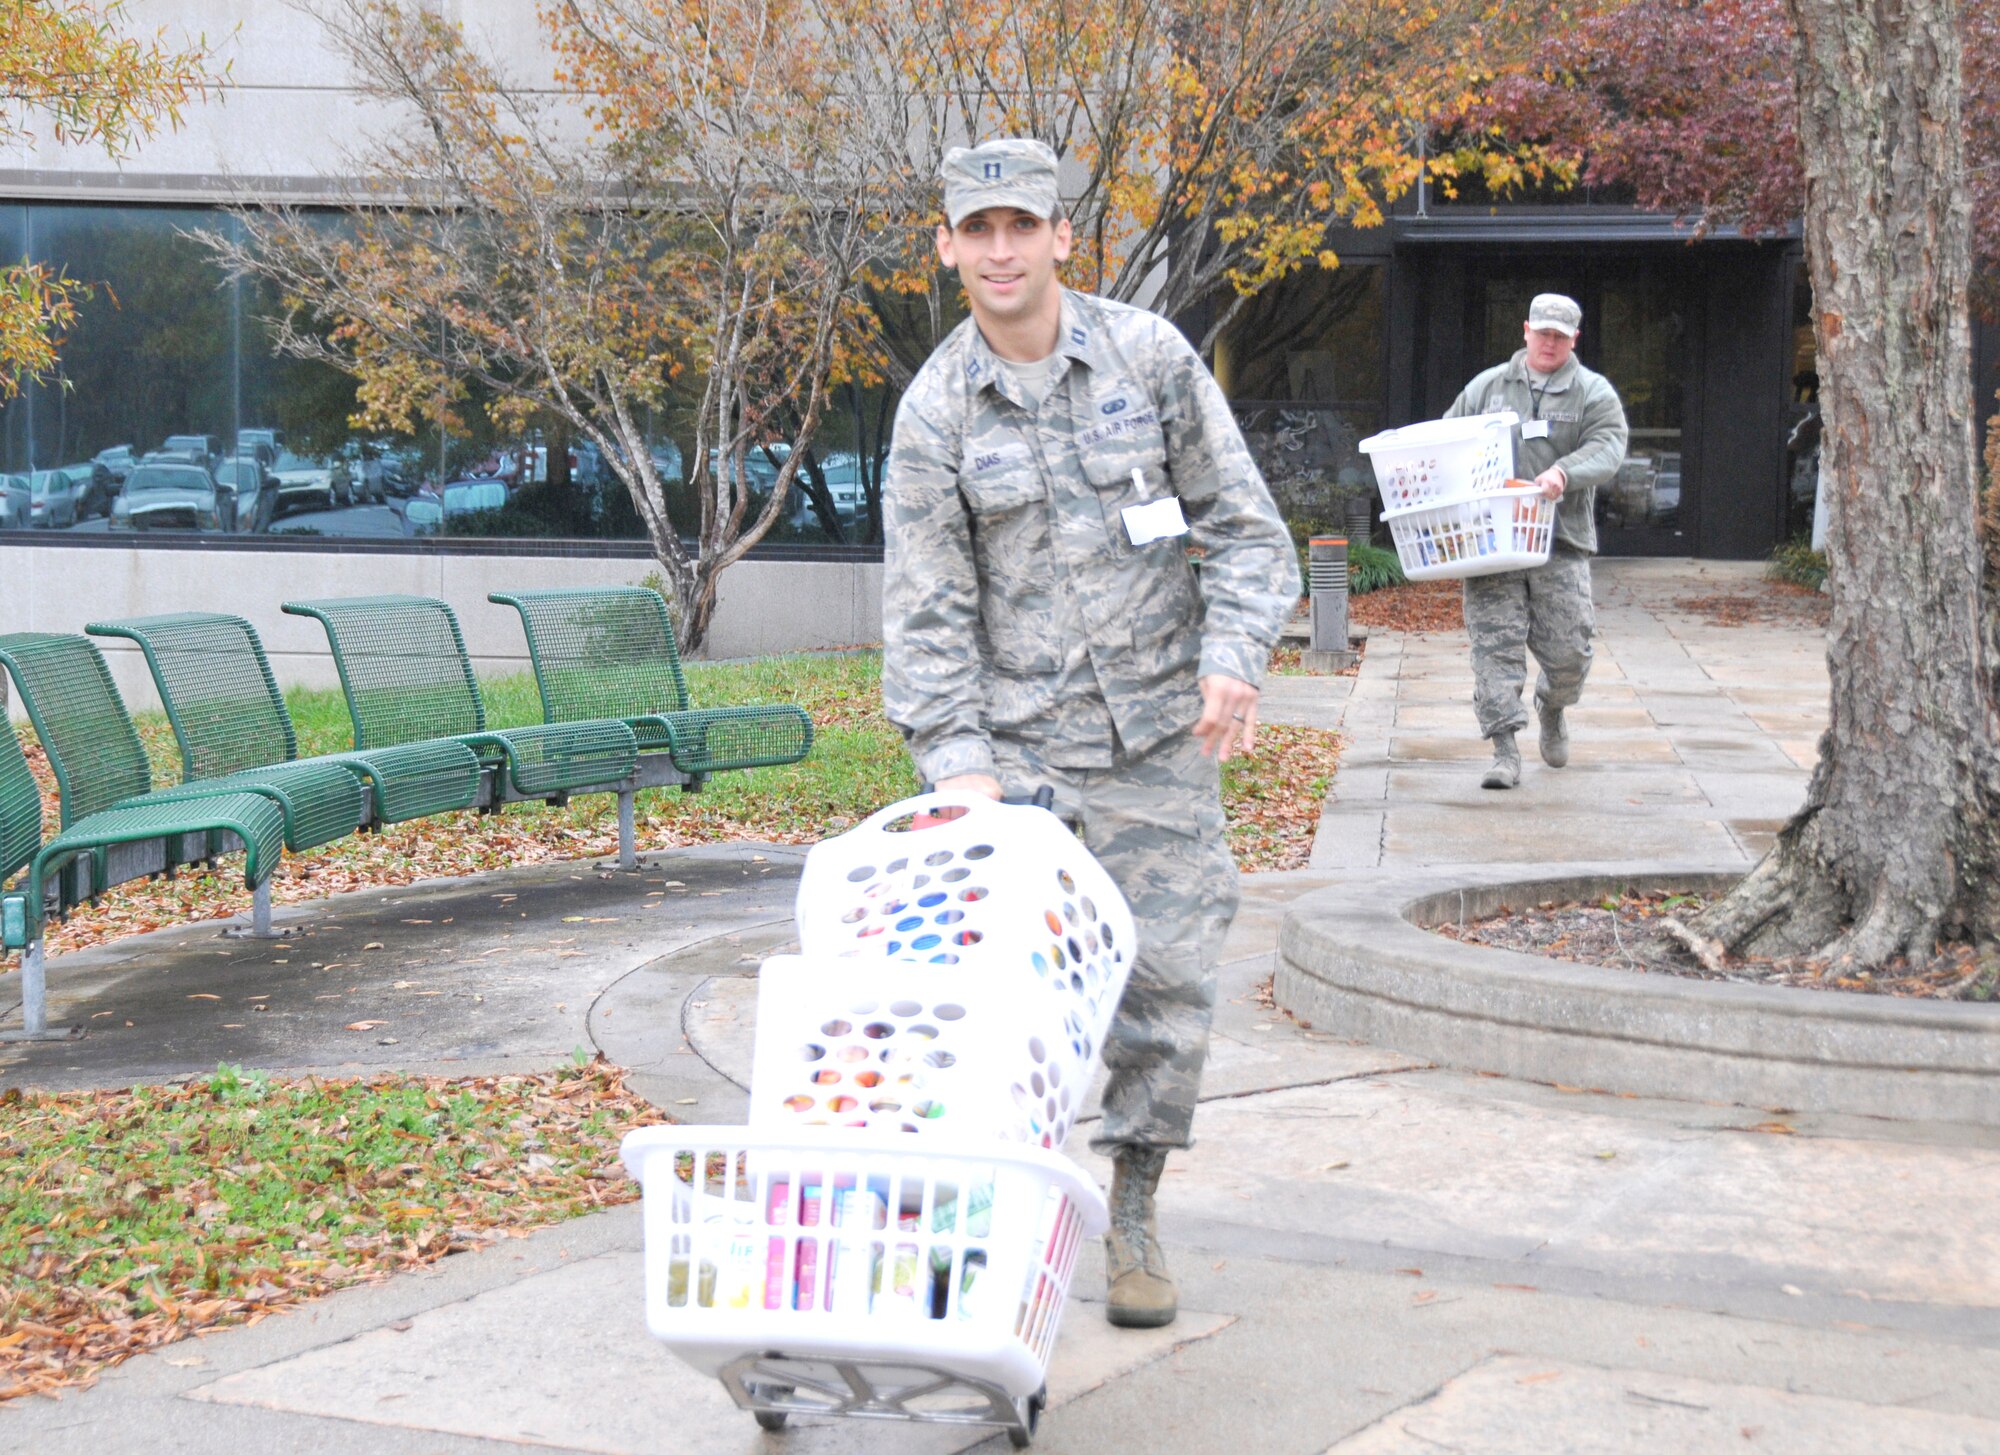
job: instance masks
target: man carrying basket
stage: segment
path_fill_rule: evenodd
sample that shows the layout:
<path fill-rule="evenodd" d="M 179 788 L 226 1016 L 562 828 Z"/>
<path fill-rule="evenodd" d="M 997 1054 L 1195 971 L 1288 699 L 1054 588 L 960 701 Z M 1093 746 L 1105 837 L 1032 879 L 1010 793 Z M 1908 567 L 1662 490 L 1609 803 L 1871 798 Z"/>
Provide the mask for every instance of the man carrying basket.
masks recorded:
<path fill-rule="evenodd" d="M 1218 387 L 1184 337 L 1155 314 L 1061 288 L 1054 270 L 1069 255 L 1070 227 L 1059 206 L 1056 154 L 1040 142 L 1012 138 L 950 151 L 944 163 L 945 220 L 935 234 L 940 261 L 958 272 L 973 314 L 933 353 L 901 400 L 885 482 L 884 703 L 924 778 L 942 789 L 1020 795 L 1046 783 L 1129 902 L 1141 934 L 1135 965 L 1102 1056 L 1110 1073 L 1095 1149 L 1113 1156 L 1108 1318 L 1119 1326 L 1158 1327 L 1176 1316 L 1177 1294 L 1157 1245 L 1153 1201 L 1168 1149 L 1188 1146 L 1215 995 L 1214 968 L 1238 902 L 1237 873 L 1225 840 L 1217 764 L 1253 747 L 1260 682 L 1280 627 L 1298 596 L 1295 550 Z M 1187 547 L 1203 552 L 1198 580 Z"/>
<path fill-rule="evenodd" d="M 1521 420 L 1515 428 L 1515 471 L 1559 503 L 1550 558 L 1543 566 L 1466 579 L 1463 608 L 1472 647 L 1475 710 L 1482 736 L 1492 740 L 1495 758 L 1481 781 L 1487 789 L 1511 789 L 1520 782 L 1522 763 L 1514 735 L 1529 723 L 1522 697 L 1530 649 L 1541 667 L 1535 697 L 1540 725 L 1540 753 L 1547 766 L 1561 769 L 1570 759 L 1565 709 L 1577 702 L 1591 663 L 1594 619 L 1589 561 L 1596 550 L 1594 496 L 1597 488 L 1613 479 L 1625 457 L 1628 433 L 1624 410 L 1612 384 L 1573 357 L 1583 313 L 1577 302 L 1558 293 L 1535 296 L 1524 327 L 1525 346 L 1508 361 L 1476 375 L 1446 412 L 1446 419 L 1512 410 Z"/>

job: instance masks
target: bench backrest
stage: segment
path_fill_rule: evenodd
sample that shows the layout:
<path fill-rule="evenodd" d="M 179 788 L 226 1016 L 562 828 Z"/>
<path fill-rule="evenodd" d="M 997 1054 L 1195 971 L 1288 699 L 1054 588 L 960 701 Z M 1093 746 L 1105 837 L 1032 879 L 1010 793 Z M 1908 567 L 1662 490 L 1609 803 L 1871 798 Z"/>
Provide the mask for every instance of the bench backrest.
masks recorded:
<path fill-rule="evenodd" d="M 645 587 L 607 587 L 496 593 L 488 598 L 520 612 L 547 723 L 688 711 L 690 699 L 670 618 L 661 594 Z"/>
<path fill-rule="evenodd" d="M 186 781 L 214 778 L 290 760 L 298 754 L 296 734 L 261 643 L 249 621 L 227 614 L 183 613 L 86 625 L 91 635 L 129 639 L 140 646 L 148 662 L 182 754 Z"/>
<path fill-rule="evenodd" d="M 41 843 L 41 802 L 38 787 L 33 778 L 16 735 L 10 725 L 0 722 L 0 885 L 32 860 Z"/>
<path fill-rule="evenodd" d="M 45 633 L 17 633 L 0 637 L 0 663 L 11 672 L 58 782 L 63 826 L 152 789 L 151 770 L 146 754 L 98 647 L 86 637 Z"/>
<path fill-rule="evenodd" d="M 413 596 L 379 596 L 284 603 L 284 612 L 318 619 L 325 629 L 354 724 L 356 749 L 362 750 L 483 732 L 486 725 L 483 705 L 456 616 L 444 601 Z"/>

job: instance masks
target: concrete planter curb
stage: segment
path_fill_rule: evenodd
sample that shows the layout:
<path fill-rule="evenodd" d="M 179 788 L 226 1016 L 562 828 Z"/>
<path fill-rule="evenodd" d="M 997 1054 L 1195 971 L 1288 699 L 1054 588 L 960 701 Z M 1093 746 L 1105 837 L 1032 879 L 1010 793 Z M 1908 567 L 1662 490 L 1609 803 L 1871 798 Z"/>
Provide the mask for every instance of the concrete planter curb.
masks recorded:
<path fill-rule="evenodd" d="M 1743 866 L 1645 864 L 1564 866 L 1562 872 L 1522 879 L 1519 867 L 1480 866 L 1369 873 L 1303 897 L 1288 912 L 1281 931 L 1275 989 L 1278 1003 L 1322 1029 L 1467 1069 L 1623 1092 L 1788 1109 L 2000 1126 L 2000 1006 L 1718 983 L 1572 964 L 1518 952 L 1458 944 L 1424 928 L 1546 901 L 1592 899 L 1630 887 L 1719 891 L 1741 877 Z"/>

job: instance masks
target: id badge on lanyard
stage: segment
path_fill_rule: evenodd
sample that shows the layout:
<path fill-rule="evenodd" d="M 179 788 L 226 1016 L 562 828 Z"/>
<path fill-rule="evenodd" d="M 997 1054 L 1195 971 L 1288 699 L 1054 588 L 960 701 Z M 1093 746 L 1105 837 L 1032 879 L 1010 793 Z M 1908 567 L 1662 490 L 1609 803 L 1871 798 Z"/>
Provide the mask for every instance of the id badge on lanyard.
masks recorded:
<path fill-rule="evenodd" d="M 1187 534 L 1189 530 L 1177 497 L 1170 494 L 1158 500 L 1146 500 L 1148 489 L 1142 469 L 1133 468 L 1132 477 L 1142 503 L 1123 507 L 1121 513 L 1130 543 L 1136 547 Z"/>

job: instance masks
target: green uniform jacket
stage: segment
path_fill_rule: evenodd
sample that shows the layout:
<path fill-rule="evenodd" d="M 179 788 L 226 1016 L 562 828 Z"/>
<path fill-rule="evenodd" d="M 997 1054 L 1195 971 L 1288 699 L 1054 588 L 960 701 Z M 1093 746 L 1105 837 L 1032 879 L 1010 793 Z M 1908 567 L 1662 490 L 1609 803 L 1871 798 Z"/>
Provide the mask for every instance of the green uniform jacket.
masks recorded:
<path fill-rule="evenodd" d="M 1026 407 L 1019 382 L 969 319 L 948 337 L 921 369 L 900 402 L 885 482 L 884 703 L 926 780 L 993 771 L 992 736 L 1024 742 L 1052 766 L 1111 767 L 1115 747 L 1141 754 L 1191 726 L 1201 713 L 1198 677 L 1218 673 L 1260 686 L 1276 635 L 1298 596 L 1295 549 L 1217 385 L 1185 338 L 1167 321 L 1143 310 L 1064 291 L 1057 353 L 1040 409 Z M 1133 547 L 1119 511 L 1142 500 L 1131 475 L 1142 471 L 1148 499 L 1178 496 L 1191 534 Z M 1204 552 L 1199 578 L 1187 554 L 1190 542 Z"/>
<path fill-rule="evenodd" d="M 1593 501 L 1597 487 L 1611 482 L 1626 456 L 1628 429 L 1622 405 L 1611 382 L 1572 357 L 1551 377 L 1538 399 L 1529 381 L 1523 348 L 1508 361 L 1476 375 L 1446 412 L 1447 418 L 1514 410 L 1524 424 L 1539 418 L 1550 423 L 1547 437 L 1524 439 L 1520 425 L 1514 431 L 1515 475 L 1530 480 L 1554 465 L 1561 465 L 1568 480 L 1555 523 L 1557 540 L 1588 554 L 1597 551 Z"/>

